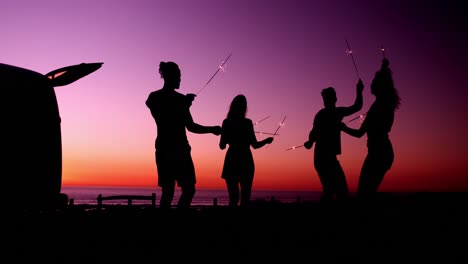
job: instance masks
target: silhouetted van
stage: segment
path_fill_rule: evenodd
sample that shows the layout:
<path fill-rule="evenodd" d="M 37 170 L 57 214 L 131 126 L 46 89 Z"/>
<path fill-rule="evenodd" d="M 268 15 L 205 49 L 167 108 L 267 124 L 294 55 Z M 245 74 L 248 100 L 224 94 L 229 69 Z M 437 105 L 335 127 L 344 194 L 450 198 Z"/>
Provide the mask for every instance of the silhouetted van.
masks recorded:
<path fill-rule="evenodd" d="M 42 208 L 56 206 L 61 196 L 62 174 L 62 153 L 61 120 L 54 87 L 67 85 L 99 69 L 103 63 L 84 63 L 58 69 L 44 75 L 28 69 L 0 63 L 0 83 L 3 105 L 2 123 L 4 146 L 4 170 L 2 174 L 1 188 L 6 198 L 2 203 L 12 205 L 16 208 Z"/>

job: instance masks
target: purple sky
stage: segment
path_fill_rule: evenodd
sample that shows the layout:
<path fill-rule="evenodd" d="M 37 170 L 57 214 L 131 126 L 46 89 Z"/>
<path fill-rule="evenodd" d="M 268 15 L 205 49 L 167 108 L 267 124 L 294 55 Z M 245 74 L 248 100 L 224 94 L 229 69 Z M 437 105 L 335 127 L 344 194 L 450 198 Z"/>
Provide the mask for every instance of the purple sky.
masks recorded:
<path fill-rule="evenodd" d="M 89 1 L 42 1 L 2 0 L 0 4 L 0 62 L 30 69 L 44 74 L 61 67 L 87 62 L 104 62 L 103 67 L 96 72 L 68 86 L 55 88 L 62 119 L 64 164 L 63 173 L 64 184 L 134 182 L 152 186 L 156 179 L 153 151 L 153 143 L 156 133 L 154 121 L 144 103 L 149 93 L 163 85 L 157 70 L 160 61 L 176 61 L 182 70 L 181 93 L 196 93 L 211 76 L 229 53 L 233 53 L 224 72 L 220 72 L 197 98 L 192 107 L 192 113 L 196 122 L 205 125 L 221 124 L 233 97 L 241 92 L 247 96 L 249 107 L 248 115 L 253 121 L 272 116 L 255 127 L 260 131 L 273 132 L 286 114 L 286 123 L 270 147 L 254 151 L 257 169 L 255 186 L 261 188 L 284 186 L 290 188 L 321 189 L 312 161 L 312 152 L 302 149 L 286 152 L 289 147 L 302 144 L 307 138 L 315 114 L 322 106 L 320 90 L 331 85 L 337 90 L 338 105 L 350 105 L 354 99 L 357 76 L 350 56 L 345 53 L 347 38 L 352 49 L 360 75 L 365 85 L 363 114 L 374 100 L 369 91 L 370 82 L 381 61 L 380 45 L 385 47 L 402 100 L 391 135 L 395 150 L 396 161 L 381 187 L 390 190 L 443 190 L 468 189 L 468 181 L 466 177 L 467 121 L 464 110 L 467 84 L 467 9 L 458 1 L 229 1 Z M 225 187 L 219 175 L 225 153 L 218 148 L 219 137 L 189 134 L 200 186 Z M 358 139 L 343 135 L 343 154 L 339 157 L 347 174 L 351 189 L 355 189 L 361 164 L 366 153 L 365 137 Z M 272 171 L 288 171 L 291 176 L 268 178 Z"/>

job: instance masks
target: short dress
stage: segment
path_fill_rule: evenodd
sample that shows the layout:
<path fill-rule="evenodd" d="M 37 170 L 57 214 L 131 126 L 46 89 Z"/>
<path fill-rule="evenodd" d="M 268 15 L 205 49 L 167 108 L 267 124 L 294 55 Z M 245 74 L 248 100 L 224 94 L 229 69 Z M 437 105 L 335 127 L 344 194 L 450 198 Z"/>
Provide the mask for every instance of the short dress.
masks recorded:
<path fill-rule="evenodd" d="M 256 138 L 253 127 L 253 124 L 251 120 L 247 118 L 243 118 L 241 119 L 226 119 L 223 121 L 222 128 L 221 143 L 229 145 L 225 158 L 221 177 L 224 179 L 241 180 L 253 180 L 255 168 L 253 156 L 250 148 L 253 141 L 256 142 Z"/>

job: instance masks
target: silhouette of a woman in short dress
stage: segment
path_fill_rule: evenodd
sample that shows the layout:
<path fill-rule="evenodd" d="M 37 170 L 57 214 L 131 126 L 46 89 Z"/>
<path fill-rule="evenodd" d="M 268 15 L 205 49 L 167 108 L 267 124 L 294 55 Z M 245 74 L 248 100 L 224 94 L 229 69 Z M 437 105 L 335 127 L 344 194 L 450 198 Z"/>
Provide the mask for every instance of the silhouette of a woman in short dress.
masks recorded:
<path fill-rule="evenodd" d="M 269 137 L 261 141 L 257 141 L 253 126 L 252 119 L 246 118 L 247 108 L 247 101 L 245 95 L 237 95 L 231 103 L 227 118 L 223 120 L 222 128 L 222 132 L 219 145 L 221 149 L 225 149 L 227 144 L 229 146 L 225 158 L 222 173 L 222 177 L 226 182 L 229 195 L 229 207 L 238 207 L 240 198 L 240 207 L 248 206 L 250 202 L 252 186 L 254 177 L 255 166 L 253 156 L 250 147 L 257 149 L 273 142 L 273 137 Z"/>

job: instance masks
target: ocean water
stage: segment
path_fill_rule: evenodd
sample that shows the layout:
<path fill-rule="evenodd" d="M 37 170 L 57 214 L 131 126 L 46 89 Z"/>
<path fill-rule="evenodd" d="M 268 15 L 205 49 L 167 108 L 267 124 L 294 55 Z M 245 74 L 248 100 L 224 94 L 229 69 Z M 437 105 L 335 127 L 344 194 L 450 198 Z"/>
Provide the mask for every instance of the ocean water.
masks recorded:
<path fill-rule="evenodd" d="M 121 195 L 152 195 L 152 193 L 156 193 L 156 205 L 158 205 L 161 193 L 161 188 L 155 188 L 121 187 L 67 187 L 63 186 L 61 192 L 67 194 L 69 198 L 74 200 L 74 204 L 87 204 L 92 205 L 97 204 L 97 198 L 100 193 L 102 196 Z M 300 202 L 315 201 L 319 200 L 321 192 L 311 191 L 278 191 L 274 190 L 270 191 L 260 190 L 253 190 L 252 193 L 251 200 L 258 200 L 271 201 L 272 199 L 284 203 L 291 203 L 296 202 L 299 198 Z M 192 202 L 192 206 L 204 206 L 213 205 L 215 198 L 218 205 L 228 205 L 228 195 L 227 190 L 197 189 L 196 193 Z M 127 204 L 127 200 L 113 200 L 111 201 L 104 201 L 105 204 Z M 180 189 L 176 187 L 173 203 L 175 205 L 180 195 Z M 150 204 L 152 201 L 140 200 L 133 200 L 132 204 Z"/>

